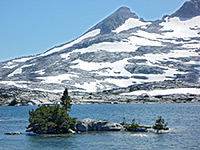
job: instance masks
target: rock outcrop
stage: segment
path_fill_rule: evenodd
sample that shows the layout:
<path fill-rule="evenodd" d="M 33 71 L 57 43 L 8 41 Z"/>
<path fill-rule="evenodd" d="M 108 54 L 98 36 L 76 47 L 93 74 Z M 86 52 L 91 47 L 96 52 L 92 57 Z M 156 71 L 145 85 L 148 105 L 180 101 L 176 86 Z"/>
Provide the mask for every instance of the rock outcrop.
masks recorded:
<path fill-rule="evenodd" d="M 186 2 L 185 2 L 181 8 L 173 14 L 172 13 L 171 17 L 175 17 L 176 16 L 182 18 L 189 18 L 194 17 L 200 15 L 200 0 L 191 0 Z"/>
<path fill-rule="evenodd" d="M 77 131 L 83 132 L 90 131 L 120 131 L 124 130 L 123 126 L 118 123 L 108 122 L 110 121 L 102 120 L 96 121 L 92 119 L 84 119 L 80 121 L 76 124 Z"/>
<path fill-rule="evenodd" d="M 9 132 L 5 133 L 5 135 L 19 135 L 23 133 L 20 132 Z"/>

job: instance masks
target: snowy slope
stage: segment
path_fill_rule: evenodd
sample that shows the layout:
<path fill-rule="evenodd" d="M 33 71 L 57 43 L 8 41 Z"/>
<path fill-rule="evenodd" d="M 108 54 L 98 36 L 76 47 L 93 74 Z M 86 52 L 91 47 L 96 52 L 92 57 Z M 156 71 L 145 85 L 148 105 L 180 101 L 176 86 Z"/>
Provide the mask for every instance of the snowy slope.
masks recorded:
<path fill-rule="evenodd" d="M 46 52 L 35 56 L 20 58 L 0 63 L 0 85 L 14 86 L 20 88 L 25 88 L 31 90 L 36 90 L 58 92 L 62 91 L 66 87 L 72 92 L 100 92 L 106 90 L 125 88 L 134 85 L 140 85 L 149 83 L 150 87 L 147 91 L 142 90 L 142 92 L 147 92 L 151 90 L 159 91 L 159 87 L 155 88 L 154 83 L 163 83 L 166 88 L 177 89 L 176 92 L 184 93 L 184 88 L 189 88 L 191 92 L 194 87 L 194 91 L 198 91 L 200 80 L 199 81 L 200 67 L 200 16 L 196 16 L 188 18 L 181 18 L 177 16 L 169 16 L 159 21 L 151 22 L 146 22 L 139 18 L 126 7 L 122 7 L 80 37 L 73 41 L 53 48 Z M 167 81 L 175 81 L 170 85 L 164 84 Z M 176 81 L 181 81 L 182 85 L 176 85 Z M 130 94 L 140 94 L 141 89 L 138 91 Z M 168 92 L 174 93 L 169 90 Z"/>

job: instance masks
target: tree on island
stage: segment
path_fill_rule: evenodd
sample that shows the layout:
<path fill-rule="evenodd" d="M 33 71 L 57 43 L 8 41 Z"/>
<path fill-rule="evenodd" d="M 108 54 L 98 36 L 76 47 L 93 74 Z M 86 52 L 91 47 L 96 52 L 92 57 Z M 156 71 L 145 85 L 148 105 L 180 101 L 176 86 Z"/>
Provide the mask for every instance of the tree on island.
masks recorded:
<path fill-rule="evenodd" d="M 166 122 L 164 120 L 160 115 L 158 119 L 157 119 L 155 124 L 152 128 L 156 130 L 158 134 L 160 131 L 161 130 L 169 130 L 168 126 L 167 128 L 168 123 L 164 123 Z"/>
<path fill-rule="evenodd" d="M 70 110 L 72 104 L 70 103 L 72 102 L 68 94 L 68 90 L 66 88 L 61 99 L 61 104 L 64 106 L 58 105 L 60 104 L 47 105 L 43 105 L 38 108 L 35 110 L 29 111 L 29 115 L 30 115 L 29 119 L 29 123 L 30 123 L 27 128 L 27 132 L 32 132 L 40 134 L 53 134 L 68 133 L 69 131 L 69 129 L 75 130 L 75 126 L 76 120 L 78 118 L 71 118 L 68 113 Z"/>
<path fill-rule="evenodd" d="M 130 131 L 135 131 L 140 128 L 139 124 L 135 122 L 135 119 L 132 119 L 132 124 L 128 125 L 127 130 Z"/>
<path fill-rule="evenodd" d="M 68 89 L 66 88 L 64 92 L 62 97 L 61 98 L 61 103 L 59 104 L 63 105 L 63 107 L 67 110 L 65 111 L 69 111 L 70 113 L 71 109 L 70 111 L 72 104 L 71 105 L 72 99 L 71 101 L 70 96 L 68 94 Z"/>

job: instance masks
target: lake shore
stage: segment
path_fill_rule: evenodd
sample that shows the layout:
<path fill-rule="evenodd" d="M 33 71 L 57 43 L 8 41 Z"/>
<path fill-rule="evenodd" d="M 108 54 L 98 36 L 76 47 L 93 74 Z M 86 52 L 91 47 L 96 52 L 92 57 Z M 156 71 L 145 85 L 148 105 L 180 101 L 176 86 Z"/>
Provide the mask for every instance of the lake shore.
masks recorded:
<path fill-rule="evenodd" d="M 72 94 L 71 97 L 73 105 L 74 104 L 126 104 L 128 103 L 133 104 L 137 104 L 150 103 L 148 104 L 155 103 L 196 103 L 200 102 L 200 95 L 188 94 L 180 94 L 162 95 L 158 95 L 152 96 L 147 94 L 135 95 L 130 95 L 110 94 L 90 94 L 87 93 L 83 94 L 79 94 L 81 95 L 76 94 Z M 32 95 L 32 97 L 28 97 L 24 98 L 19 97 L 16 99 L 13 98 L 5 99 L 1 102 L 0 106 L 23 106 L 36 105 L 49 104 L 60 103 L 60 96 L 59 94 L 45 93 L 39 93 Z M 15 101 L 12 100 L 14 99 Z"/>

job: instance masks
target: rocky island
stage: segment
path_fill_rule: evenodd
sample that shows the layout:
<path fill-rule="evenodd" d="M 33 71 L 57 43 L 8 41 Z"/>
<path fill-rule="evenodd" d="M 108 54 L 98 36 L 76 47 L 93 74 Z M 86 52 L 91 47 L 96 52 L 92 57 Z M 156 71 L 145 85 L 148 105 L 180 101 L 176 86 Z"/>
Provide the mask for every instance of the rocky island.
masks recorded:
<path fill-rule="evenodd" d="M 35 110 L 29 111 L 29 116 L 30 114 L 29 120 L 29 124 L 26 131 L 29 132 L 33 132 L 39 134 L 57 134 L 72 133 L 76 133 L 92 131 L 124 131 L 141 132 L 145 132 L 149 131 L 146 129 L 155 129 L 158 134 L 160 130 L 168 130 L 170 129 L 166 127 L 168 123 L 164 124 L 164 119 L 160 116 L 158 120 L 156 120 L 156 124 L 152 127 L 149 127 L 141 126 L 137 123 L 135 123 L 135 119 L 132 120 L 132 124 L 125 123 L 125 119 L 122 123 L 116 123 L 110 122 L 106 120 L 98 120 L 98 121 L 91 119 L 85 119 L 78 121 L 77 118 L 71 118 L 69 115 L 70 110 L 72 105 L 71 102 L 72 102 L 69 95 L 68 96 L 68 91 L 66 88 L 65 90 L 62 97 L 61 98 L 61 105 L 59 104 L 55 104 L 51 105 L 47 104 L 44 104 L 40 106 Z M 11 131 L 10 133 L 5 133 L 9 135 L 11 135 Z M 14 132 L 12 132 L 12 135 L 14 135 Z"/>

